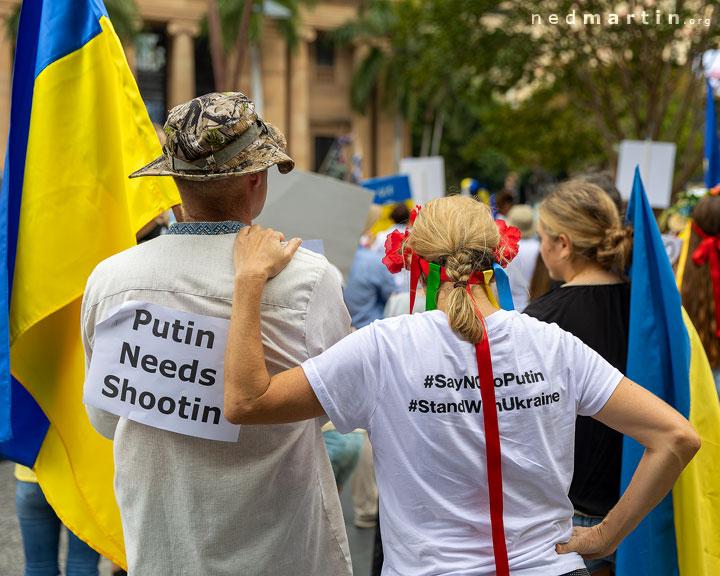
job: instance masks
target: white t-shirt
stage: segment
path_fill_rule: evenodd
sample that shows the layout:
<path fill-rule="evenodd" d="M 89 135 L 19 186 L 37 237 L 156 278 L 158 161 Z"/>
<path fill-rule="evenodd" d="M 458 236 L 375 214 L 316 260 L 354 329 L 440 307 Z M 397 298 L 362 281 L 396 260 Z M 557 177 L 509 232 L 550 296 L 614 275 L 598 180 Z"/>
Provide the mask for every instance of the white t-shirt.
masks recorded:
<path fill-rule="evenodd" d="M 475 347 L 452 332 L 442 311 L 379 320 L 347 337 L 316 358 L 305 361 L 302 366 L 320 403 L 341 433 L 367 428 L 373 447 L 375 471 L 380 494 L 381 520 L 385 557 L 383 576 L 432 575 L 472 576 L 495 574 L 487 485 L 484 431 Z M 577 414 L 594 415 L 604 406 L 623 375 L 578 339 L 553 324 L 549 325 L 519 313 L 500 310 L 486 318 L 493 364 L 502 456 L 505 533 L 512 576 L 557 576 L 585 566 L 577 554 L 557 555 L 554 544 L 570 539 L 573 509 L 567 495 L 573 472 L 574 427 Z"/>

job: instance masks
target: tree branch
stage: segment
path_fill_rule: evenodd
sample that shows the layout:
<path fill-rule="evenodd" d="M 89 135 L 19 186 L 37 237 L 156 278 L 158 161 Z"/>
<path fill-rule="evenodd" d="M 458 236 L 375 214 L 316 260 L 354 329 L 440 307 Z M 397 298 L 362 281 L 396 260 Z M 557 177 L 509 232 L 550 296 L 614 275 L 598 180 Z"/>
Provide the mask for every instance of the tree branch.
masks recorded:
<path fill-rule="evenodd" d="M 617 52 L 613 51 L 614 60 L 616 65 L 616 69 L 620 72 L 620 78 L 623 90 L 630 98 L 630 110 L 635 126 L 636 137 L 643 139 L 647 136 L 642 133 L 642 123 L 639 114 L 640 103 L 637 97 L 636 89 L 629 74 L 624 56 L 620 57 Z"/>
<path fill-rule="evenodd" d="M 230 88 L 237 91 L 244 64 L 245 56 L 248 40 L 248 33 L 251 15 L 253 10 L 254 0 L 245 0 L 240 27 L 236 41 L 235 50 L 236 59 L 234 72 L 232 78 L 232 83 Z"/>
<path fill-rule="evenodd" d="M 208 0 L 208 19 L 210 46 L 211 55 L 214 80 L 214 86 L 216 91 L 223 91 L 226 89 L 225 82 L 225 75 L 222 34 L 220 23 L 220 18 L 216 0 Z"/>
<path fill-rule="evenodd" d="M 688 162 L 683 166 L 685 166 L 677 175 L 674 181 L 672 189 L 672 195 L 675 196 L 689 180 L 702 163 L 703 159 L 703 151 L 701 147 L 694 154 Z"/>

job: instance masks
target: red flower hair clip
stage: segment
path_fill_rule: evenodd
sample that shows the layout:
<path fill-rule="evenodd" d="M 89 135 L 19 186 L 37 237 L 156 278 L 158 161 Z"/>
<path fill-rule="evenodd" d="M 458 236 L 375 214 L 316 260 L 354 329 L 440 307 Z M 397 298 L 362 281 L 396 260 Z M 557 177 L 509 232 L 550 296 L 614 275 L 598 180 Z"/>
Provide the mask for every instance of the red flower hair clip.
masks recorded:
<path fill-rule="evenodd" d="M 509 262 L 513 260 L 518 253 L 519 249 L 519 242 L 521 235 L 519 229 L 513 226 L 508 226 L 504 220 L 499 219 L 495 221 L 500 233 L 500 243 L 493 253 L 496 260 L 504 269 Z"/>
<path fill-rule="evenodd" d="M 420 205 L 416 205 L 414 209 L 410 212 L 409 219 L 410 226 L 411 225 L 413 225 L 417 216 L 419 213 L 422 207 Z"/>
<path fill-rule="evenodd" d="M 407 245 L 407 240 L 410 232 L 408 227 L 404 232 L 395 229 L 387 237 L 385 243 L 385 257 L 381 260 L 392 274 L 398 273 L 403 269 L 410 269 L 411 250 Z M 521 234 L 518 228 L 508 225 L 502 220 L 494 220 L 500 233 L 500 241 L 494 252 L 495 259 L 503 268 L 518 255 Z M 410 213 L 409 221 L 412 226 L 421 208 L 419 204 Z"/>
<path fill-rule="evenodd" d="M 407 267 L 407 263 L 409 256 L 410 249 L 407 245 L 407 237 L 409 233 L 407 227 L 404 233 L 395 229 L 387 237 L 385 243 L 385 257 L 381 260 L 392 274 L 399 273 L 402 269 Z"/>
<path fill-rule="evenodd" d="M 382 260 L 392 275 L 399 272 L 404 268 L 408 270 L 411 256 L 411 251 L 407 244 L 408 236 L 410 232 L 408 226 L 404 232 L 395 229 L 387 237 L 385 243 L 385 256 Z M 417 216 L 421 209 L 421 205 L 416 205 L 414 209 L 410 212 L 409 219 L 410 225 L 413 225 Z"/>

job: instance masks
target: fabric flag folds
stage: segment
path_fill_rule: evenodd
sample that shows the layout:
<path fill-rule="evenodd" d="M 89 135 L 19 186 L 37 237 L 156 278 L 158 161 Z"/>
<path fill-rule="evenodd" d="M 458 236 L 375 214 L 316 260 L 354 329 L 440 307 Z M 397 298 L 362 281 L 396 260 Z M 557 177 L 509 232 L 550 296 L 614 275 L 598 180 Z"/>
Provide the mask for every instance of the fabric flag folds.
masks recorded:
<path fill-rule="evenodd" d="M 631 272 L 631 293 L 628 352 L 626 376 L 667 402 L 687 418 L 690 410 L 689 380 L 690 348 L 688 334 L 682 317 L 680 296 L 676 286 L 673 273 L 653 213 L 646 196 L 637 167 L 626 218 L 634 228 L 633 258 Z M 678 566 L 672 497 L 668 495 L 640 524 L 624 541 L 617 553 L 617 576 L 644 575 L 669 576 L 678 574 Z M 623 446 L 621 490 L 626 488 L 645 449 L 630 437 L 625 437 Z"/>
<path fill-rule="evenodd" d="M 705 151 L 705 184 L 708 189 L 720 184 L 720 139 L 718 135 L 718 127 L 715 103 L 714 98 L 714 91 L 709 81 L 706 81 L 707 91 L 706 114 Z"/>
<path fill-rule="evenodd" d="M 118 40 L 101 0 L 25 0 L 22 4 L 14 68 L 10 130 L 0 206 L 0 248 L 3 258 L 2 313 L 6 315 L 0 348 L 0 440 L 0 453 L 34 468 L 45 495 L 67 527 L 107 557 L 125 564 L 122 532 L 113 490 L 112 446 L 91 428 L 82 403 L 84 360 L 80 331 L 80 302 L 88 275 L 100 261 L 135 244 L 135 232 L 161 212 L 180 201 L 171 179 L 128 180 L 127 175 L 161 153 L 159 143 Z"/>
<path fill-rule="evenodd" d="M 702 443 L 702 448 L 682 474 L 673 491 L 678 557 L 681 576 L 711 576 L 720 573 L 720 525 L 717 521 L 720 516 L 720 491 L 717 480 L 720 476 L 720 406 L 711 368 L 699 337 L 688 315 L 683 311 L 684 319 L 690 337 L 691 349 L 690 382 L 690 421 L 700 436 Z M 705 150 L 705 184 L 709 188 L 720 184 L 720 146 L 713 90 L 708 82 L 707 91 Z M 679 290 L 682 285 L 682 274 L 688 254 L 691 222 L 683 233 L 683 248 L 678 266 L 677 283 Z"/>
<path fill-rule="evenodd" d="M 623 542 L 617 551 L 617 576 L 709 576 L 720 573 L 720 531 L 715 520 L 720 512 L 720 494 L 717 490 L 717 475 L 720 468 L 720 407 L 707 358 L 695 330 L 684 311 L 670 264 L 654 216 L 647 199 L 637 168 L 626 218 L 634 228 L 634 233 L 627 376 L 664 400 L 689 419 L 701 437 L 703 447 L 683 473 L 672 491 Z M 643 453 L 643 447 L 626 436 L 623 447 L 621 486 L 625 490 Z"/>
<path fill-rule="evenodd" d="M 681 576 L 712 576 L 720 574 L 720 489 L 718 482 L 720 475 L 720 405 L 711 368 L 700 339 L 688 315 L 683 309 L 683 315 L 690 338 L 691 348 L 690 381 L 690 421 L 701 438 L 702 447 L 680 477 L 672 492 L 674 507 L 678 559 Z"/>

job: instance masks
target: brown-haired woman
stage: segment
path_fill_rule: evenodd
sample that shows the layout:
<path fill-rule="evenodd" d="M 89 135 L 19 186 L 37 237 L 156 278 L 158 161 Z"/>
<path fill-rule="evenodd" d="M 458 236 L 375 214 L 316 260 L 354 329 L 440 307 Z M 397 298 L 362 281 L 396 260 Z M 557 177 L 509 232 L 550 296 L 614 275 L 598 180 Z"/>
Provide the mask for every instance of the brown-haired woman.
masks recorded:
<path fill-rule="evenodd" d="M 250 424 L 282 423 L 328 415 L 341 433 L 366 428 L 373 445 L 385 558 L 383 575 L 440 575 L 587 576 L 582 556 L 607 556 L 667 492 L 700 443 L 686 419 L 653 395 L 633 383 L 572 335 L 520 313 L 496 309 L 482 283 L 504 250 L 499 231 L 486 206 L 469 198 L 451 197 L 429 201 L 416 218 L 407 245 L 412 262 L 441 272 L 436 310 L 377 321 L 357 331 L 304 365 L 270 377 L 264 363 L 260 329 L 260 309 L 263 286 L 288 263 L 300 241 L 292 240 L 283 248 L 283 235 L 254 226 L 240 231 L 235 245 L 236 287 L 225 361 L 225 415 L 230 422 Z M 626 494 L 599 527 L 572 529 L 573 506 L 566 495 L 572 479 L 574 426 L 578 412 L 593 417 L 629 435 L 648 447 Z M 502 471 L 502 487 L 495 494 L 489 481 Z M 494 431 L 488 427 L 488 420 L 498 423 Z M 485 402 L 488 390 L 496 402 Z"/>
<path fill-rule="evenodd" d="M 540 252 L 552 279 L 563 281 L 562 285 L 529 304 L 524 312 L 545 322 L 552 322 L 576 336 L 620 371 L 626 370 L 630 301 L 630 287 L 621 274 L 632 256 L 632 231 L 621 223 L 616 205 L 604 190 L 589 182 L 570 181 L 557 187 L 538 207 L 538 232 L 541 242 Z M 574 523 L 578 526 L 592 526 L 600 523 L 616 503 L 620 495 L 620 473 L 622 450 L 622 435 L 595 419 L 579 415 L 575 431 L 575 457 L 574 474 L 569 494 L 575 510 Z M 614 574 L 615 554 L 608 557 L 587 561 L 590 572 Z"/>
<path fill-rule="evenodd" d="M 708 195 L 698 201 L 692 212 L 693 224 L 690 237 L 688 255 L 684 269 L 681 290 L 682 302 L 699 335 L 713 371 L 717 388 L 720 393 L 720 324 L 717 317 L 719 304 L 715 297 L 715 289 L 713 277 L 713 268 L 717 268 L 718 284 L 720 284 L 720 269 L 718 265 L 718 238 L 720 238 L 720 195 Z M 720 285 L 716 288 L 720 290 Z"/>

